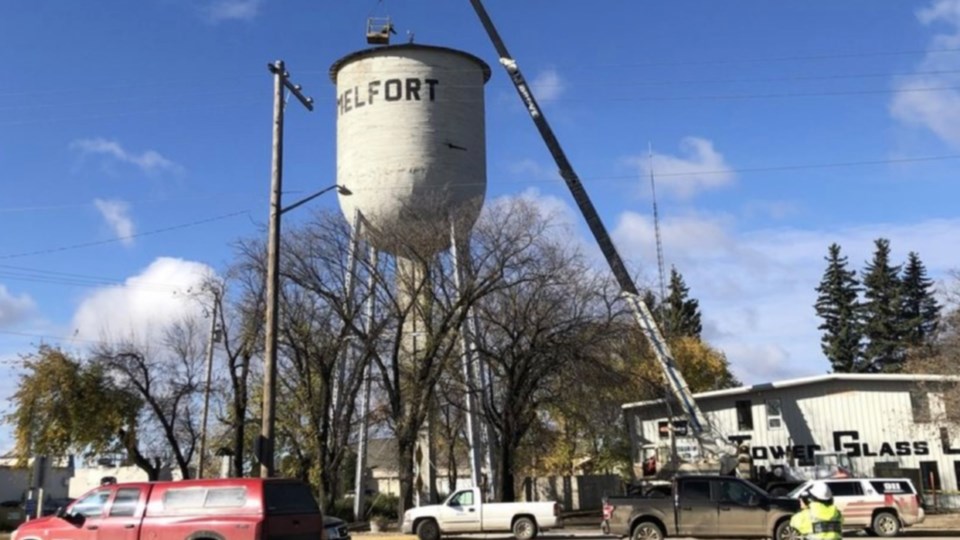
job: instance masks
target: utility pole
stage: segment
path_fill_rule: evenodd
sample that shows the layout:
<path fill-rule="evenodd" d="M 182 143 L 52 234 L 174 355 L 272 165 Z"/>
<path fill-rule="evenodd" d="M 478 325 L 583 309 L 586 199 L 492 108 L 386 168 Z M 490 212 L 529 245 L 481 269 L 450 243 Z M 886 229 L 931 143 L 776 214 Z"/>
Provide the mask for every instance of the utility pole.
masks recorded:
<path fill-rule="evenodd" d="M 220 301 L 220 290 L 215 286 L 211 286 L 210 289 L 212 293 L 214 302 L 211 312 L 211 318 L 210 333 L 208 342 L 206 363 L 206 376 L 204 394 L 204 402 L 202 418 L 201 433 L 199 445 L 199 462 L 197 472 L 197 478 L 203 478 L 204 469 L 209 403 L 212 373 L 212 367 L 214 354 L 215 344 L 219 340 L 217 336 L 217 323 Z"/>
<path fill-rule="evenodd" d="M 284 108 L 284 88 L 288 89 L 309 111 L 313 111 L 313 99 L 303 96 L 300 85 L 291 84 L 283 60 L 279 60 L 272 64 L 268 64 L 268 68 L 274 76 L 274 113 L 272 155 L 270 210 L 267 253 L 268 259 L 266 281 L 265 345 L 262 426 L 258 447 L 261 477 L 268 478 L 274 476 L 276 382 L 278 310 L 280 227 L 282 176 L 282 148 Z"/>

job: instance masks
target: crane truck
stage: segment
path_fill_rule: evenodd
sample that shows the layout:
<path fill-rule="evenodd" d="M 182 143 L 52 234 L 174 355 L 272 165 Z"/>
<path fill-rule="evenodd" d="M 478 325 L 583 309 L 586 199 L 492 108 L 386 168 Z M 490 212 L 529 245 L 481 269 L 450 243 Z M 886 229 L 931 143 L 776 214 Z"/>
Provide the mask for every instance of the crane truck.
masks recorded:
<path fill-rule="evenodd" d="M 674 451 L 670 459 L 660 461 L 664 466 L 658 467 L 656 475 L 661 484 L 669 484 L 669 479 L 678 474 L 701 473 L 735 476 L 746 476 L 738 465 L 744 457 L 739 451 L 709 420 L 700 409 L 649 309 L 642 297 L 577 174 L 568 159 L 524 77 L 515 59 L 511 56 L 481 1 L 469 0 L 499 56 L 499 62 L 503 66 L 553 158 L 562 177 L 620 287 L 622 296 L 649 343 L 666 381 L 671 396 L 679 405 L 687 424 L 689 433 L 696 441 L 699 451 L 694 459 L 680 460 Z M 781 474 L 776 479 L 781 490 L 804 481 L 807 475 L 798 474 L 787 464 L 780 467 Z"/>

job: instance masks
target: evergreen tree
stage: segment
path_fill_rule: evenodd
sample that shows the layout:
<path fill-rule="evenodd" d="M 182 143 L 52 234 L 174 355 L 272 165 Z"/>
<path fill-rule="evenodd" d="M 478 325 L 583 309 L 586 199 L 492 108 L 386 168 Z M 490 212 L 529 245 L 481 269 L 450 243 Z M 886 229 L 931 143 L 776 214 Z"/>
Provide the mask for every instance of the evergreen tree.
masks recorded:
<path fill-rule="evenodd" d="M 668 297 L 666 298 L 662 307 L 664 321 L 663 330 L 670 339 L 680 337 L 694 337 L 699 339 L 702 331 L 701 316 L 699 309 L 698 301 L 689 297 L 689 289 L 686 285 L 680 273 L 672 266 L 671 272 Z"/>
<path fill-rule="evenodd" d="M 847 269 L 847 258 L 840 255 L 840 246 L 835 243 L 830 245 L 826 256 L 827 266 L 820 284 L 816 289 L 818 296 L 815 306 L 816 313 L 824 321 L 818 328 L 823 331 L 821 342 L 822 351 L 832 364 L 833 372 L 844 373 L 862 371 L 860 307 L 858 296 L 860 290 L 855 271 Z"/>
<path fill-rule="evenodd" d="M 864 353 L 866 371 L 877 372 L 900 372 L 904 359 L 903 328 L 901 314 L 901 283 L 899 278 L 900 266 L 891 266 L 890 261 L 890 249 L 889 240 L 880 238 L 875 241 L 876 250 L 872 261 L 866 265 L 863 275 L 864 296 L 863 313 L 864 336 L 867 341 Z"/>
<path fill-rule="evenodd" d="M 939 319 L 940 307 L 934 298 L 932 288 L 934 282 L 926 277 L 926 269 L 916 252 L 910 252 L 902 279 L 901 296 L 902 306 L 901 319 L 904 335 L 907 345 L 917 347 L 928 343 L 936 331 Z"/>

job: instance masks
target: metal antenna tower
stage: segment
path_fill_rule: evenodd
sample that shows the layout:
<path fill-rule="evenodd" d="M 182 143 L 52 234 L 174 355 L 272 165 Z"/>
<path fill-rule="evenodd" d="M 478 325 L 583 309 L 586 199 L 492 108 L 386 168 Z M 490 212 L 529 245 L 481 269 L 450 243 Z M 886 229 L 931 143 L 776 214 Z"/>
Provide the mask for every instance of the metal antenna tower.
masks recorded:
<path fill-rule="evenodd" d="M 649 175 L 652 195 L 653 213 L 653 217 L 655 229 L 656 250 L 659 276 L 660 298 L 660 305 L 658 310 L 661 316 L 661 326 L 663 323 L 663 304 L 666 298 L 665 287 L 665 278 L 664 261 L 659 220 L 655 186 L 652 149 L 652 144 L 648 143 L 648 159 Z"/>

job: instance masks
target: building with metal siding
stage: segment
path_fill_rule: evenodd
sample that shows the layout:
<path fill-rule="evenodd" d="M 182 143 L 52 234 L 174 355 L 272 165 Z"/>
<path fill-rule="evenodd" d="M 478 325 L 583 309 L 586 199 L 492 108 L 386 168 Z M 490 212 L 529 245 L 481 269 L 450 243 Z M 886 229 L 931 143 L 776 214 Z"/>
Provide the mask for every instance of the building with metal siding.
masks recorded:
<path fill-rule="evenodd" d="M 731 441 L 748 445 L 754 468 L 769 468 L 776 463 L 811 464 L 816 450 L 847 452 L 857 473 L 874 476 L 878 467 L 917 470 L 927 491 L 932 482 L 938 490 L 957 491 L 960 484 L 960 412 L 947 405 L 944 394 L 960 382 L 960 378 L 931 375 L 885 375 L 832 374 L 703 393 L 694 396 L 709 421 Z M 669 435 L 668 426 L 672 416 L 675 437 L 689 449 L 693 441 L 685 436 L 685 420 L 671 414 L 668 402 L 657 400 L 622 405 L 630 436 L 635 471 L 641 470 L 643 445 L 662 443 Z"/>

